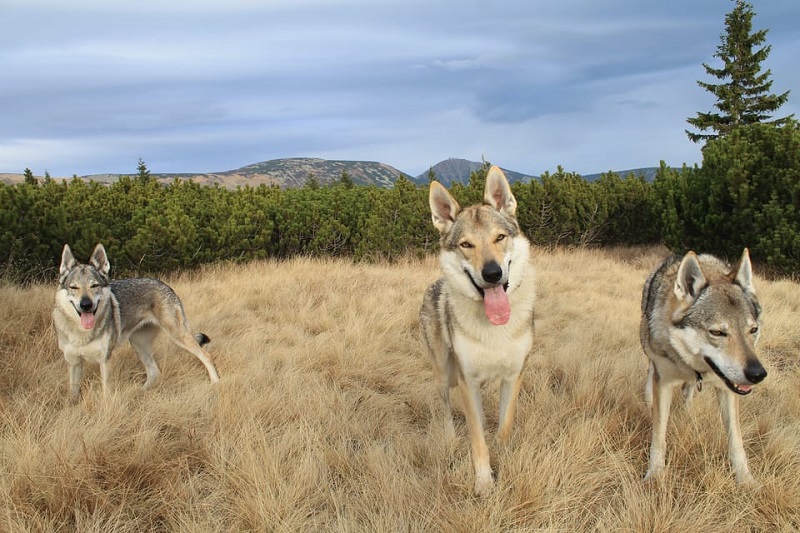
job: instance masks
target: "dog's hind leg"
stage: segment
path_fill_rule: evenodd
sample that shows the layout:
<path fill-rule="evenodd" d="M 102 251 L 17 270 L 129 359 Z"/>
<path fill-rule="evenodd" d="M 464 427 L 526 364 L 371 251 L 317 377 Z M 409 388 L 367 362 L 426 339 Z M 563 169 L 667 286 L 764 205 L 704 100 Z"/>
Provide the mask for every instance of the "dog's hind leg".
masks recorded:
<path fill-rule="evenodd" d="M 664 382 L 654 367 L 652 378 L 652 437 L 650 449 L 649 467 L 644 479 L 646 481 L 659 476 L 665 467 L 666 449 L 666 437 L 667 425 L 674 389 L 676 385 L 674 382 Z"/>
<path fill-rule="evenodd" d="M 475 476 L 474 493 L 479 496 L 487 495 L 494 483 L 492 475 L 489 457 L 489 452 L 484 433 L 483 413 L 480 389 L 479 384 L 468 384 L 463 379 L 459 379 L 459 386 L 462 396 L 466 419 L 471 442 L 471 450 Z"/>
<path fill-rule="evenodd" d="M 439 395 L 442 402 L 443 410 L 444 433 L 447 440 L 453 440 L 455 436 L 455 431 L 452 413 L 452 410 L 450 394 L 450 386 L 446 377 L 443 379 L 439 378 L 438 389 Z"/>
<path fill-rule="evenodd" d="M 203 349 L 200 342 L 186 329 L 179 333 L 171 331 L 168 332 L 173 343 L 177 345 L 193 355 L 202 362 L 208 373 L 212 383 L 217 383 L 220 379 L 214 364 L 209 353 Z M 211 340 L 206 336 L 201 334 L 200 339 L 203 345 Z"/>
<path fill-rule="evenodd" d="M 650 360 L 648 368 L 644 391 L 644 396 L 645 402 L 648 408 L 652 408 L 653 400 L 653 384 L 655 368 L 654 363 Z"/>
<path fill-rule="evenodd" d="M 499 415 L 499 423 L 497 435 L 497 440 L 501 443 L 506 443 L 510 435 L 517 401 L 522 382 L 522 373 L 520 372 L 515 378 L 502 381 L 500 388 Z"/>
<path fill-rule="evenodd" d="M 132 334 L 130 338 L 130 342 L 140 360 L 145 368 L 147 378 L 143 387 L 146 389 L 153 387 L 157 382 L 160 376 L 160 370 L 154 358 L 153 349 L 153 343 L 155 338 L 158 334 L 158 329 L 154 327 L 145 327 Z"/>
<path fill-rule="evenodd" d="M 79 358 L 76 363 L 69 363 L 69 373 L 70 400 L 73 404 L 78 402 L 80 398 L 80 385 L 83 372 L 83 362 Z"/>
<path fill-rule="evenodd" d="M 718 392 L 718 399 L 723 422 L 726 427 L 728 438 L 729 459 L 733 470 L 735 474 L 737 483 L 742 484 L 755 484 L 755 481 L 749 470 L 746 453 L 743 446 L 743 442 L 739 418 L 739 398 L 729 391 L 720 389 Z"/>
<path fill-rule="evenodd" d="M 108 358 L 108 354 L 104 359 L 100 361 L 99 365 L 100 369 L 101 381 L 102 389 L 104 396 L 108 396 L 110 392 L 109 386 L 110 372 Z"/>
<path fill-rule="evenodd" d="M 696 383 L 684 383 L 682 387 L 682 392 L 684 399 L 684 406 L 687 410 L 691 407 L 693 400 L 694 393 L 698 386 Z"/>
<path fill-rule="evenodd" d="M 442 336 L 442 328 L 435 322 L 423 321 L 421 333 L 431 359 L 438 394 L 440 398 L 443 410 L 443 424 L 445 438 L 449 441 L 454 439 L 455 433 L 450 392 L 451 388 L 458 386 L 458 372 L 452 351 L 449 350 Z"/>
<path fill-rule="evenodd" d="M 455 438 L 455 432 L 450 394 L 451 388 L 458 386 L 459 379 L 458 372 L 454 358 L 454 353 L 444 350 L 441 352 L 447 354 L 443 362 L 445 367 L 440 369 L 437 373 L 439 382 L 439 391 L 442 401 L 444 409 L 444 429 L 446 439 L 451 440 Z"/>

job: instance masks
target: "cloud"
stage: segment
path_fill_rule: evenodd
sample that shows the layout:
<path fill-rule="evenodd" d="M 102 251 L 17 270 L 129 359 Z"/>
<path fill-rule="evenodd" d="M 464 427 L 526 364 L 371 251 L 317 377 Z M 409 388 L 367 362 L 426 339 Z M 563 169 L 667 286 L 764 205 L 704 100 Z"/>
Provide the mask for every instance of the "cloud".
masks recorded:
<path fill-rule="evenodd" d="M 5 1 L 0 38 L 0 117 L 0 172 L 28 167 L 65 175 L 133 171 L 139 156 L 156 172 L 225 170 L 272 158 L 302 156 L 379 160 L 414 174 L 447 157 L 486 158 L 512 169 L 535 173 L 558 165 L 586 173 L 615 166 L 648 166 L 663 158 L 674 164 L 697 161 L 698 149 L 685 138 L 685 118 L 711 105 L 696 81 L 705 76 L 700 63 L 711 61 L 729 5 L 682 0 L 652 4 L 623 0 L 597 2 L 586 0 L 512 0 L 491 6 L 477 1 L 366 0 L 194 1 L 121 3 L 80 0 L 66 4 L 52 0 Z M 769 60 L 777 92 L 800 85 L 794 58 L 799 54 L 797 33 L 786 21 L 800 18 L 800 6 L 792 0 L 776 0 L 758 8 L 755 27 L 771 27 L 768 39 L 774 46 Z"/>

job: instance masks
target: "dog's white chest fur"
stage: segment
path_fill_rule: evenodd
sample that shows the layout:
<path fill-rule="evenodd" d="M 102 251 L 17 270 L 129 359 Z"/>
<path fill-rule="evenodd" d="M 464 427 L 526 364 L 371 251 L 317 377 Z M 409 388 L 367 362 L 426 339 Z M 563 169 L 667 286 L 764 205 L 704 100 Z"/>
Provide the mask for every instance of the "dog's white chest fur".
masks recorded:
<path fill-rule="evenodd" d="M 56 297 L 56 306 L 53 313 L 53 317 L 56 327 L 59 347 L 63 352 L 65 358 L 69 363 L 74 363 L 82 359 L 89 361 L 98 362 L 105 360 L 109 352 L 109 348 L 113 342 L 111 332 L 97 336 L 93 331 L 86 331 L 81 329 L 77 316 L 77 312 L 73 312 L 73 307 L 64 291 L 58 291 Z"/>
<path fill-rule="evenodd" d="M 509 322 L 502 326 L 491 325 L 485 315 L 482 302 L 471 300 L 455 289 L 451 291 L 450 298 L 461 312 L 454 318 L 457 324 L 452 333 L 451 343 L 463 375 L 469 381 L 481 384 L 489 381 L 510 379 L 519 374 L 533 345 L 533 309 L 535 297 L 534 281 L 531 271 L 509 296 L 512 311 Z M 517 274 L 525 274 L 526 269 L 517 270 Z"/>
<path fill-rule="evenodd" d="M 491 332 L 485 333 L 480 341 L 457 334 L 452 340 L 455 353 L 460 365 L 464 378 L 468 381 L 480 383 L 497 380 L 510 379 L 515 376 L 521 371 L 527 355 L 532 348 L 533 336 L 532 332 L 512 339 L 498 327 L 496 333 Z"/>
<path fill-rule="evenodd" d="M 65 343 L 59 342 L 59 346 L 63 351 L 65 359 L 71 363 L 78 361 L 82 358 L 85 360 L 99 363 L 105 359 L 107 354 L 110 353 L 108 348 L 111 341 L 110 335 L 104 335 L 85 344 L 81 345 L 76 344 L 74 336 L 70 337 L 69 341 Z"/>

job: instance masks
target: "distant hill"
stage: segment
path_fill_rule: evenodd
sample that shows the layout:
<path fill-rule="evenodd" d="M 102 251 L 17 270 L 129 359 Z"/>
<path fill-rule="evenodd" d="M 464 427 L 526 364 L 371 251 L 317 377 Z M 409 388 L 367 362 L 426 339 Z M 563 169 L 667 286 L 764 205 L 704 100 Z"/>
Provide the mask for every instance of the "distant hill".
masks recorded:
<path fill-rule="evenodd" d="M 429 171 L 423 173 L 413 178 L 413 181 L 419 184 L 427 184 L 429 181 L 429 174 L 432 170 L 437 180 L 444 185 L 449 186 L 454 183 L 459 182 L 465 185 L 469 180 L 470 174 L 480 169 L 483 165 L 482 163 L 454 158 L 449 158 L 432 166 Z M 523 181 L 529 181 L 531 177 L 518 172 L 512 171 L 501 167 L 506 176 L 510 182 Z"/>
<path fill-rule="evenodd" d="M 360 161 L 329 160 L 314 158 L 286 158 L 255 163 L 233 170 L 208 173 L 150 173 L 156 180 L 166 185 L 177 178 L 194 181 L 202 185 L 217 185 L 231 189 L 241 186 L 257 187 L 262 184 L 284 188 L 302 187 L 313 176 L 321 186 L 337 182 L 345 170 L 355 185 L 372 185 L 382 187 L 391 187 L 400 175 L 422 186 L 429 182 L 429 171 L 413 177 L 391 166 L 380 162 Z M 450 158 L 433 165 L 431 169 L 439 181 L 448 187 L 457 182 L 467 185 L 471 173 L 481 168 L 482 163 L 456 158 Z M 629 174 L 642 175 L 649 181 L 654 180 L 658 167 L 648 167 L 615 172 L 624 178 Z M 115 183 L 123 174 L 93 174 L 79 177 L 80 179 L 108 183 Z M 510 182 L 525 181 L 539 178 L 503 168 Z M 0 182 L 14 184 L 23 182 L 23 174 L 0 174 Z M 582 176 L 588 181 L 600 179 L 601 173 Z M 52 177 L 59 180 L 71 178 Z"/>
<path fill-rule="evenodd" d="M 431 167 L 438 181 L 447 186 L 457 182 L 464 184 L 468 183 L 470 174 L 481 168 L 482 163 L 456 158 L 450 158 L 436 164 Z M 659 167 L 647 167 L 618 171 L 612 171 L 624 178 L 631 174 L 644 176 L 647 181 L 653 181 Z M 511 183 L 521 181 L 526 182 L 540 177 L 534 177 L 518 172 L 506 169 L 501 167 Z M 425 172 L 412 179 L 419 184 L 427 184 L 429 180 L 429 172 Z M 596 173 L 582 176 L 586 181 L 597 181 L 604 173 Z"/>
<path fill-rule="evenodd" d="M 329 185 L 340 180 L 345 171 L 356 185 L 373 185 L 383 187 L 391 186 L 399 176 L 411 177 L 388 165 L 378 162 L 327 160 L 315 158 L 286 158 L 266 161 L 245 166 L 235 170 L 201 174 L 152 174 L 157 180 L 167 183 L 175 178 L 190 179 L 199 183 L 209 185 L 217 184 L 227 188 L 249 185 L 254 187 L 262 184 L 290 188 L 301 187 L 313 178 L 322 186 Z"/>
<path fill-rule="evenodd" d="M 626 177 L 630 174 L 637 176 L 644 176 L 645 180 L 649 182 L 653 181 L 660 167 L 644 167 L 646 168 L 641 168 L 618 171 L 613 171 L 622 178 Z M 601 177 L 603 173 L 597 173 L 581 176 L 588 181 L 596 181 Z"/>
<path fill-rule="evenodd" d="M 269 179 L 272 183 L 285 187 L 300 187 L 306 184 L 311 177 L 316 178 L 320 185 L 329 185 L 340 180 L 345 171 L 356 185 L 373 185 L 385 187 L 391 186 L 401 176 L 411 179 L 408 175 L 391 166 L 379 162 L 359 161 L 328 160 L 313 158 L 292 158 L 272 160 L 253 164 L 231 171 L 218 173 L 229 180 L 232 178 L 243 179 L 247 181 Z"/>
<path fill-rule="evenodd" d="M 284 188 L 302 187 L 313 176 L 321 186 L 325 186 L 340 180 L 345 170 L 355 185 L 373 185 L 383 187 L 391 187 L 400 175 L 412 180 L 410 176 L 393 167 L 379 162 L 326 160 L 313 158 L 290 158 L 272 160 L 248 165 L 235 170 L 207 173 L 151 173 L 152 177 L 165 185 L 177 178 L 194 181 L 203 185 L 218 185 L 230 189 L 247 185 L 256 187 L 262 184 L 278 186 Z M 82 179 L 105 183 L 114 183 L 122 176 L 132 174 L 96 174 L 78 177 Z M 11 184 L 23 182 L 23 174 L 0 174 L 0 181 Z M 53 179 L 72 179 L 55 177 Z"/>

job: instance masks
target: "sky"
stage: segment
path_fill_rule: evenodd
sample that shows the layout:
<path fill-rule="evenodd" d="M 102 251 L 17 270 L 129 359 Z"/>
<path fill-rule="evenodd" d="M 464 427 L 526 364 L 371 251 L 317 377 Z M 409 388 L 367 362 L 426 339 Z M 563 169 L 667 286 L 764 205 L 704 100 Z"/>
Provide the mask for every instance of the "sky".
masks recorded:
<path fill-rule="evenodd" d="M 446 158 L 481 159 L 534 177 L 558 167 L 582 174 L 656 166 L 663 160 L 670 166 L 701 164 L 700 146 L 686 138 L 687 118 L 713 110 L 714 96 L 697 85 L 697 81 L 718 83 L 701 65 L 722 66 L 714 56 L 724 30 L 724 16 L 735 6 L 731 0 L 603 0 L 137 0 L 0 0 L 0 173 L 21 173 L 26 168 L 56 177 L 110 173 L 134 174 L 140 157 L 153 173 L 220 172 L 267 160 L 294 157 L 379 161 L 416 177 Z M 800 2 L 796 0 L 753 0 L 753 30 L 768 29 L 766 44 L 773 46 L 762 68 L 771 70 L 774 95 L 790 90 L 789 100 L 776 115 L 800 114 Z"/>

